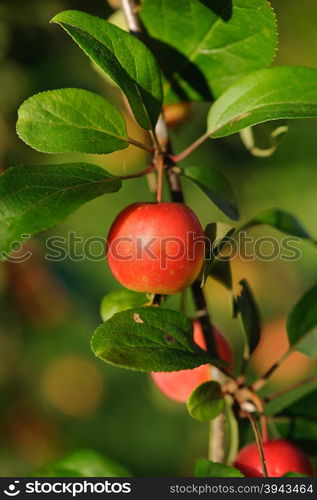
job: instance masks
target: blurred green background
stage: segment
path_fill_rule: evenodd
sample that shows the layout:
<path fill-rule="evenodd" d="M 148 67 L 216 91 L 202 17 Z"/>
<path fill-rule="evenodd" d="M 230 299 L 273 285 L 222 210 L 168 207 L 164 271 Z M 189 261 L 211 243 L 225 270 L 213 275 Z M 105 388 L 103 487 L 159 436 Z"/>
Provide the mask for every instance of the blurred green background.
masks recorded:
<path fill-rule="evenodd" d="M 0 264 L 0 475 L 24 475 L 76 448 L 93 448 L 121 462 L 137 476 L 168 476 L 191 475 L 195 458 L 207 455 L 207 426 L 191 421 L 184 406 L 167 400 L 152 386 L 148 376 L 111 367 L 94 358 L 89 346 L 90 335 L 100 322 L 99 305 L 104 293 L 119 286 L 112 277 L 104 260 L 79 260 L 75 255 L 58 262 L 46 262 L 43 258 L 47 236 L 66 236 L 69 230 L 86 239 L 95 236 L 105 237 L 111 223 L 118 211 L 131 202 L 152 199 L 146 179 L 127 181 L 119 193 L 100 198 L 83 207 L 62 225 L 34 239 L 28 244 L 34 256 L 24 264 Z M 112 11 L 105 0 L 51 0 L 41 1 L 1 0 L 0 11 L 0 166 L 3 170 L 12 165 L 72 161 L 75 155 L 51 156 L 36 153 L 19 140 L 15 133 L 17 107 L 30 95 L 48 89 L 77 86 L 101 93 L 123 108 L 120 96 L 94 69 L 87 58 L 58 27 L 49 24 L 50 18 L 59 11 L 74 8 L 107 18 Z M 276 207 L 296 213 L 317 238 L 316 218 L 317 148 L 316 137 L 317 121 L 291 122 L 289 132 L 277 152 L 268 159 L 254 159 L 244 148 L 238 137 L 208 142 L 188 160 L 186 164 L 202 164 L 222 170 L 234 185 L 244 220 L 267 208 Z M 311 244 L 302 241 L 299 245 L 303 257 L 297 261 L 233 261 L 235 287 L 244 276 L 250 281 L 260 306 L 264 324 L 263 343 L 254 369 L 261 372 L 285 347 L 284 316 L 305 290 L 317 281 L 317 251 Z M 292 1 L 274 0 L 280 28 L 280 51 L 276 62 L 280 64 L 298 64 L 316 67 L 317 33 L 316 29 L 317 5 L 315 0 Z M 241 337 L 238 324 L 230 318 L 230 301 L 225 291 L 214 281 L 207 284 L 208 302 L 215 322 L 230 340 L 238 355 Z M 143 152 L 131 147 L 113 155 L 86 158 L 114 173 L 139 170 L 145 167 L 147 159 Z M 172 132 L 174 150 L 179 151 L 204 130 L 206 105 L 195 105 L 187 123 Z M 198 214 L 203 224 L 215 221 L 230 222 L 191 185 L 183 181 L 187 202 Z M 315 364 L 299 355 L 275 380 L 275 385 L 289 383 L 317 369 Z M 142 139 L 143 134 L 127 115 L 133 137 Z M 267 227 L 252 231 L 254 235 L 268 234 Z M 179 307 L 179 296 L 170 300 L 171 307 Z M 270 230 L 272 237 L 281 238 L 277 232 Z"/>

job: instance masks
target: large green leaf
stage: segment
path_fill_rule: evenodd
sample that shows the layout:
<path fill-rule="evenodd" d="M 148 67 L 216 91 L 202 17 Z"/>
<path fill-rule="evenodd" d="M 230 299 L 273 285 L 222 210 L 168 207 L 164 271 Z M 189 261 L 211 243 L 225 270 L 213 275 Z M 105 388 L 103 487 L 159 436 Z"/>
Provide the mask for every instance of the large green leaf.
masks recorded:
<path fill-rule="evenodd" d="M 244 477 L 240 471 L 233 467 L 220 463 L 212 462 L 206 459 L 197 459 L 195 466 L 195 477 Z"/>
<path fill-rule="evenodd" d="M 122 311 L 136 307 L 144 306 L 149 300 L 147 294 L 135 292 L 124 288 L 116 290 L 113 290 L 104 296 L 101 303 L 101 309 L 100 311 L 103 321 L 107 321 L 109 319 L 115 314 Z"/>
<path fill-rule="evenodd" d="M 223 362 L 212 358 L 195 344 L 192 337 L 192 322 L 184 315 L 176 311 L 153 306 L 132 309 L 115 314 L 111 319 L 100 325 L 93 335 L 91 345 L 96 356 L 109 363 L 130 369 L 141 371 L 170 371 L 186 369 L 190 369 L 203 364 L 211 363 L 217 366 L 223 366 Z"/>
<path fill-rule="evenodd" d="M 0 178 L 0 258 L 5 258 L 11 249 L 12 242 L 20 242 L 23 235 L 31 235 L 55 225 L 67 217 L 83 204 L 105 193 L 112 193 L 119 190 L 121 186 L 121 179 L 110 175 L 101 168 L 90 164 L 76 163 L 72 164 L 34 166 L 19 166 L 8 169 Z"/>
<path fill-rule="evenodd" d="M 59 13 L 51 21 L 60 24 L 83 50 L 121 89 L 127 98 L 137 122 L 145 129 L 151 129 L 155 127 L 161 109 L 162 97 L 162 87 L 160 73 L 155 58 L 147 47 L 132 35 L 102 19 L 83 12 L 70 10 Z"/>
<path fill-rule="evenodd" d="M 211 100 L 213 96 L 218 96 L 239 78 L 252 71 L 268 66 L 274 58 L 277 40 L 276 18 L 267 0 L 141 0 L 141 18 L 151 38 L 150 45 L 160 61 L 165 77 L 164 89 L 166 101 L 187 100 Z"/>
<path fill-rule="evenodd" d="M 17 127 L 17 133 L 23 141 L 38 151 L 49 153 L 67 153 L 71 152 L 92 153 L 110 153 L 117 150 L 126 148 L 128 144 L 125 122 L 122 116 L 116 108 L 102 97 L 89 91 L 75 88 L 69 88 L 44 92 L 35 95 L 26 100 L 19 109 Z"/>
<path fill-rule="evenodd" d="M 316 285 L 306 293 L 295 306 L 288 317 L 287 324 L 287 329 L 290 345 L 308 356 L 316 358 L 317 356 L 317 285 Z"/>
<path fill-rule="evenodd" d="M 230 286 L 231 281 L 231 275 L 230 264 L 227 260 L 227 265 L 224 261 L 224 267 L 220 261 L 221 260 L 216 261 L 216 257 L 220 254 L 221 250 L 225 247 L 228 242 L 230 237 L 235 233 L 235 229 L 224 223 L 209 223 L 205 229 L 205 237 L 207 238 L 205 248 L 205 259 L 202 274 L 202 285 L 203 287 L 208 276 L 212 275 L 227 287 Z M 214 269 L 216 273 L 213 273 Z"/>
<path fill-rule="evenodd" d="M 222 137 L 232 134 L 252 125 L 268 121 L 280 119 L 310 118 L 317 117 L 317 69 L 301 67 L 273 67 L 267 69 L 263 69 L 250 74 L 234 84 L 212 105 L 208 117 L 208 131 L 212 137 Z"/>
<path fill-rule="evenodd" d="M 235 220 L 239 219 L 239 212 L 235 196 L 232 188 L 226 177 L 220 172 L 212 168 L 197 166 L 192 166 L 183 168 L 182 169 L 182 175 L 196 184 L 219 209 L 229 217 Z"/>
<path fill-rule="evenodd" d="M 286 408 L 310 393 L 316 390 L 317 386 L 317 378 L 309 381 L 305 384 L 299 386 L 289 390 L 289 391 L 281 393 L 281 395 L 276 397 L 268 402 L 265 406 L 265 415 L 274 415 L 280 412 Z"/>
<path fill-rule="evenodd" d="M 199 421 L 207 421 L 212 420 L 218 416 L 224 409 L 224 398 L 219 384 L 214 381 L 208 381 L 199 385 L 191 394 L 187 402 L 187 407 L 190 414 L 193 418 Z"/>
<path fill-rule="evenodd" d="M 124 467 L 112 460 L 93 450 L 78 450 L 59 460 L 46 466 L 39 471 L 37 471 L 31 476 L 40 477 L 131 477 L 131 473 Z"/>
<path fill-rule="evenodd" d="M 311 237 L 305 228 L 297 218 L 291 214 L 285 211 L 276 209 L 269 209 L 253 218 L 248 222 L 241 227 L 238 231 L 245 231 L 253 227 L 260 225 L 268 225 L 284 233 L 299 237 L 305 239 L 311 239 Z"/>
<path fill-rule="evenodd" d="M 240 294 L 234 298 L 234 317 L 240 316 L 246 342 L 245 358 L 247 359 L 257 346 L 259 341 L 261 328 L 259 311 L 254 297 L 249 285 L 245 279 L 240 282 L 242 288 Z"/>

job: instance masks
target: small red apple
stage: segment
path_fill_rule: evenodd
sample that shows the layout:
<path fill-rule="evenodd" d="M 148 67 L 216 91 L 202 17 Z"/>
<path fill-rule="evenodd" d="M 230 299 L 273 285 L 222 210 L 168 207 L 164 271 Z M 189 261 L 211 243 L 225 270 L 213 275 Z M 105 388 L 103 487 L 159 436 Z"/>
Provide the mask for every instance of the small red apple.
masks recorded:
<path fill-rule="evenodd" d="M 155 372 L 151 373 L 151 376 L 156 385 L 161 392 L 171 399 L 182 403 L 187 401 L 192 391 L 200 384 L 211 379 L 211 369 L 210 365 L 201 365 L 194 369 L 171 372 Z M 216 345 L 219 357 L 228 363 L 228 369 L 232 369 L 232 354 L 230 346 L 222 334 L 216 329 L 214 331 Z M 194 340 L 201 348 L 206 349 L 204 338 L 201 326 L 198 320 L 193 320 L 193 334 Z"/>
<path fill-rule="evenodd" d="M 117 217 L 111 227 L 108 237 L 108 263 L 113 274 L 122 285 L 129 289 L 140 292 L 162 294 L 175 294 L 192 284 L 199 274 L 202 268 L 204 257 L 204 233 L 201 225 L 197 217 L 191 209 L 180 203 L 135 203 L 125 208 Z"/>
<path fill-rule="evenodd" d="M 303 451 L 289 441 L 283 439 L 269 440 L 263 444 L 263 449 L 269 477 L 280 477 L 289 472 L 295 472 L 313 476 L 313 470 L 308 458 Z M 256 443 L 253 443 L 241 449 L 235 461 L 234 466 L 242 472 L 247 477 L 263 477 L 260 456 Z"/>

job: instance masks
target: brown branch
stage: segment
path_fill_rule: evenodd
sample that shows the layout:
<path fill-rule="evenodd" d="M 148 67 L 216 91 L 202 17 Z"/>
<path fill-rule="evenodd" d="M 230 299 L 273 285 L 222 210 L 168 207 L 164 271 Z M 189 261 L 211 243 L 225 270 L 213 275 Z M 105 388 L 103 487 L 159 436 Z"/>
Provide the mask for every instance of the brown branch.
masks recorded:
<path fill-rule="evenodd" d="M 269 477 L 263 448 L 263 444 L 262 440 L 255 417 L 250 413 L 248 412 L 244 412 L 244 416 L 246 416 L 249 420 L 251 424 L 254 434 L 260 457 L 261 465 L 262 469 L 263 477 Z"/>

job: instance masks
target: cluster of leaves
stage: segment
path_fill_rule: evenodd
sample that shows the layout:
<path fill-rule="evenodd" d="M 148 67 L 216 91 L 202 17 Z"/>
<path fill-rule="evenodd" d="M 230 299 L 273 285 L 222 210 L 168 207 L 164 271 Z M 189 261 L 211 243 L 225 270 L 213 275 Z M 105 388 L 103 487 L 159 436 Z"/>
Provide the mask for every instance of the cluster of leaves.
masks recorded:
<path fill-rule="evenodd" d="M 63 28 L 101 71 L 119 87 L 127 100 L 137 123 L 148 132 L 154 130 L 164 103 L 188 100 L 212 102 L 206 125 L 206 136 L 217 138 L 244 131 L 262 123 L 288 119 L 317 117 L 317 70 L 303 67 L 267 67 L 273 62 L 277 43 L 277 29 L 275 15 L 267 0 L 227 0 L 223 1 L 177 0 L 166 2 L 162 0 L 142 0 L 140 14 L 145 31 L 144 43 L 129 33 L 100 18 L 79 11 L 64 11 L 51 20 Z M 221 369 L 225 364 L 199 348 L 193 341 L 191 320 L 177 311 L 145 305 L 149 298 L 130 292 L 114 292 L 104 299 L 102 307 L 104 322 L 93 335 L 92 348 L 96 355 L 108 363 L 140 371 L 170 371 L 186 369 L 209 363 Z M 56 165 L 12 167 L 0 177 L 0 249 L 3 260 L 25 233 L 32 235 L 57 224 L 84 203 L 98 196 L 119 191 L 123 181 L 97 166 L 84 163 L 69 163 Z M 39 151 L 47 153 L 87 153 L 108 154 L 133 144 L 150 149 L 147 145 L 141 145 L 128 136 L 124 119 L 120 112 L 104 98 L 86 90 L 71 88 L 44 92 L 27 99 L 20 108 L 16 131 L 24 142 Z M 226 244 L 226 238 L 260 224 L 266 224 L 288 234 L 311 240 L 310 236 L 293 215 L 277 210 L 271 210 L 257 216 L 239 228 L 229 228 L 223 233 L 219 224 L 212 222 L 205 230 L 216 245 L 216 253 L 206 261 L 203 281 L 212 274 L 232 293 L 232 281 L 229 262 L 216 260 L 216 256 Z M 225 215 L 234 220 L 239 220 L 239 211 L 233 191 L 227 179 L 219 171 L 194 165 L 180 168 L 180 174 L 195 183 Z M 316 357 L 316 310 L 317 290 L 316 286 L 302 299 L 289 316 L 288 332 L 291 349 Z M 235 316 L 240 317 L 245 335 L 244 357 L 247 362 L 258 343 L 260 335 L 259 317 L 254 298 L 247 282 L 243 280 L 241 294 L 233 299 Z M 213 419 L 223 411 L 225 402 L 218 382 L 207 382 L 195 390 L 187 404 L 191 415 L 201 421 Z M 316 381 L 280 396 L 266 405 L 267 415 L 275 415 L 316 388 Z M 197 465 L 197 475 L 241 475 L 231 468 L 200 460 Z"/>

